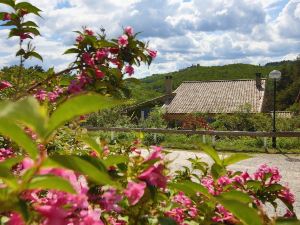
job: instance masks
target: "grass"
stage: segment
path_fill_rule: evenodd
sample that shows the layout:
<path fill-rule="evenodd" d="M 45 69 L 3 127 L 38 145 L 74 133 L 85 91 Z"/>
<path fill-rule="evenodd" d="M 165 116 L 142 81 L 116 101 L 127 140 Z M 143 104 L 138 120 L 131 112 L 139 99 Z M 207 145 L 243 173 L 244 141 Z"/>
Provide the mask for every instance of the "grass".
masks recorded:
<path fill-rule="evenodd" d="M 216 138 L 216 145 L 215 147 L 218 151 L 235 152 L 262 153 L 280 153 L 278 154 L 293 153 L 300 154 L 300 138 L 277 138 L 277 149 L 273 149 L 272 146 L 271 138 L 268 138 L 267 143 L 267 149 L 264 148 L 264 143 L 263 138 L 255 138 L 245 137 L 233 138 L 224 137 L 220 138 Z M 172 149 L 197 150 L 199 149 L 198 145 L 203 142 L 202 136 L 196 135 L 165 135 L 157 134 L 155 139 L 154 134 L 144 134 L 143 143 L 146 145 L 159 145 L 165 148 Z M 125 133 L 122 132 L 118 133 L 114 133 L 114 138 L 117 143 L 131 142 L 135 139 L 140 136 L 140 134 L 134 133 Z M 90 137 L 100 137 L 101 139 L 105 139 L 107 143 L 115 143 L 111 141 L 111 132 L 90 132 Z M 206 135 L 206 143 L 212 146 L 212 138 Z"/>

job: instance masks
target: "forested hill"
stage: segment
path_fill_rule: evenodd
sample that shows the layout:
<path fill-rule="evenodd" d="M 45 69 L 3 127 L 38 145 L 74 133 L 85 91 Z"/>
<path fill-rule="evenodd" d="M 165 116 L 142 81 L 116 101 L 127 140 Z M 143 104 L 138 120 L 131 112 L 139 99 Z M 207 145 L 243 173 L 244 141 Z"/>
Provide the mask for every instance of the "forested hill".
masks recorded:
<path fill-rule="evenodd" d="M 173 88 L 175 89 L 184 81 L 218 80 L 248 79 L 255 79 L 255 74 L 259 72 L 262 73 L 262 78 L 267 78 L 269 73 L 274 69 L 282 71 L 282 78 L 279 82 L 278 89 L 278 94 L 279 110 L 287 110 L 293 104 L 300 89 L 300 59 L 293 61 L 286 61 L 269 63 L 264 66 L 251 65 L 247 64 L 235 64 L 220 66 L 215 66 L 207 67 L 198 65 L 192 66 L 182 70 L 165 74 L 157 74 L 141 79 L 140 84 L 132 86 L 133 96 L 137 101 L 147 100 L 160 95 L 164 92 L 164 81 L 166 75 L 171 75 L 173 78 Z M 266 107 L 270 109 L 272 102 L 270 89 L 272 91 L 272 83 L 268 82 L 267 89 L 267 93 L 268 103 Z"/>

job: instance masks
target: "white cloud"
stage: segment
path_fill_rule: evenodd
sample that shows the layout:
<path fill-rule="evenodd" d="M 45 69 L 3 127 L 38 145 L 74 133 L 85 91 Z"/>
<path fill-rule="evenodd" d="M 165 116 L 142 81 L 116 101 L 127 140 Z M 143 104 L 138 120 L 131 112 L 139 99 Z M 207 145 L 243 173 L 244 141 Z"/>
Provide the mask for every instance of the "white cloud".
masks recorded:
<path fill-rule="evenodd" d="M 300 51 L 300 30 L 296 29 L 300 24 L 300 0 L 192 0 L 188 1 L 180 0 L 71 0 L 28 0 L 43 10 L 43 19 L 37 19 L 42 35 L 33 42 L 37 44 L 37 49 L 43 56 L 45 60 L 45 67 L 55 67 L 60 70 L 72 61 L 72 57 L 62 55 L 65 49 L 72 45 L 75 35 L 72 31 L 78 30 L 85 25 L 97 31 L 102 26 L 106 29 L 110 37 L 117 37 L 121 32 L 122 26 L 132 25 L 136 31 L 142 31 L 140 38 L 150 42 L 151 47 L 159 51 L 158 57 L 150 68 L 144 66 L 136 70 L 138 77 L 152 74 L 177 70 L 192 64 L 211 65 L 216 65 L 239 62 L 248 63 L 262 63 L 284 59 L 293 59 Z M 1 29 L 0 34 L 0 43 L 1 47 L 0 60 L 1 65 L 7 65 L 15 62 L 14 53 L 17 47 L 14 40 L 8 40 L 6 36 L 7 30 Z M 30 63 L 37 63 L 37 60 Z"/>

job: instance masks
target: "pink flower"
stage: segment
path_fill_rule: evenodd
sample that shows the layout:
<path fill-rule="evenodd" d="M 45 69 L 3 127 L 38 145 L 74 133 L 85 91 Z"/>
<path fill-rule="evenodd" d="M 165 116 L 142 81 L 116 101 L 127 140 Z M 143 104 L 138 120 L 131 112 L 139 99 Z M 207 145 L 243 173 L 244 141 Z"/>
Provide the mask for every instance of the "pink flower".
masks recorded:
<path fill-rule="evenodd" d="M 161 153 L 162 149 L 161 147 L 154 146 L 153 149 L 154 151 L 146 158 L 145 162 L 147 161 L 158 160 L 162 160 L 163 158 L 162 151 Z"/>
<path fill-rule="evenodd" d="M 82 72 L 82 73 L 77 75 L 76 77 L 79 82 L 79 85 L 84 86 L 85 84 L 92 83 L 92 79 L 88 76 L 86 72 Z"/>
<path fill-rule="evenodd" d="M 30 136 L 32 140 L 36 140 L 37 139 L 37 135 L 34 131 L 27 127 L 25 127 L 24 132 L 25 130 L 26 134 Z"/>
<path fill-rule="evenodd" d="M 251 176 L 247 173 L 249 172 L 243 172 L 240 176 L 242 177 L 244 181 L 247 181 L 250 177 Z"/>
<path fill-rule="evenodd" d="M 99 79 L 101 79 L 105 77 L 105 73 L 98 69 L 96 69 L 95 72 L 96 77 Z"/>
<path fill-rule="evenodd" d="M 163 173 L 164 166 L 161 164 L 159 165 L 154 165 L 149 168 L 143 172 L 143 173 L 138 176 L 139 179 L 144 181 L 153 186 L 155 186 L 161 188 L 166 188 L 167 182 L 167 177 L 164 176 Z"/>
<path fill-rule="evenodd" d="M 93 157 L 98 157 L 98 153 L 95 151 L 93 150 L 89 152 L 89 155 Z"/>
<path fill-rule="evenodd" d="M 295 201 L 295 197 L 293 193 L 291 193 L 289 188 L 287 187 L 286 187 L 279 193 L 279 197 L 280 197 L 290 204 L 293 204 Z"/>
<path fill-rule="evenodd" d="M 5 161 L 6 159 L 14 157 L 15 155 L 12 149 L 13 148 L 6 148 L 8 149 L 2 148 L 0 150 L 0 162 Z"/>
<path fill-rule="evenodd" d="M 42 205 L 44 206 L 40 206 L 36 207 L 36 209 L 40 214 L 44 216 L 44 222 L 41 224 L 46 225 L 63 225 L 67 224 L 67 219 L 66 219 L 68 215 L 67 211 L 66 211 L 62 208 L 60 208 L 55 206 L 47 205 Z"/>
<path fill-rule="evenodd" d="M 225 176 L 223 176 L 219 178 L 218 181 L 217 181 L 220 186 L 224 186 L 228 185 L 232 183 L 232 181 L 229 177 Z"/>
<path fill-rule="evenodd" d="M 173 201 L 182 205 L 186 207 L 190 207 L 192 204 L 192 203 L 191 199 L 186 196 L 183 192 L 179 192 L 178 194 L 173 197 Z"/>
<path fill-rule="evenodd" d="M 178 224 L 182 224 L 183 223 L 185 219 L 184 210 L 180 208 L 175 208 L 169 211 L 165 212 L 165 215 L 171 218 L 177 222 Z"/>
<path fill-rule="evenodd" d="M 123 47 L 126 47 L 128 44 L 128 36 L 127 35 L 123 35 L 121 36 L 120 36 L 118 40 L 118 44 Z"/>
<path fill-rule="evenodd" d="M 264 181 L 267 180 L 271 175 L 269 182 L 269 184 L 276 183 L 280 181 L 281 180 L 281 176 L 279 172 L 277 167 L 270 167 L 265 164 L 263 165 L 261 165 L 258 170 L 254 173 L 254 177 L 256 180 L 260 180 Z"/>
<path fill-rule="evenodd" d="M 109 147 L 108 146 L 104 146 L 103 150 L 103 154 L 104 156 L 108 156 L 110 152 Z"/>
<path fill-rule="evenodd" d="M 119 52 L 119 48 L 109 48 L 109 52 L 113 54 L 117 54 Z"/>
<path fill-rule="evenodd" d="M 11 14 L 7 13 L 5 13 L 3 17 L 3 21 L 11 20 Z"/>
<path fill-rule="evenodd" d="M 103 209 L 107 211 L 112 211 L 119 212 L 121 211 L 121 207 L 117 204 L 122 200 L 122 196 L 118 194 L 116 190 L 112 188 L 108 190 L 101 196 L 100 204 Z"/>
<path fill-rule="evenodd" d="M 34 162 L 31 158 L 27 157 L 25 157 L 22 162 L 22 166 L 23 170 L 26 170 L 32 168 L 34 166 Z"/>
<path fill-rule="evenodd" d="M 146 183 L 144 182 L 137 183 L 133 182 L 128 182 L 127 188 L 124 191 L 125 197 L 126 195 L 131 205 L 136 205 L 143 196 L 145 191 L 146 185 Z"/>
<path fill-rule="evenodd" d="M 68 92 L 72 94 L 79 93 L 83 90 L 82 89 L 83 85 L 81 83 L 77 83 L 77 82 L 73 80 L 69 86 L 68 88 Z"/>
<path fill-rule="evenodd" d="M 0 91 L 8 88 L 12 87 L 12 84 L 7 81 L 1 81 L 0 84 Z"/>
<path fill-rule="evenodd" d="M 81 35 L 80 35 L 76 38 L 76 42 L 81 43 L 84 39 L 85 38 Z"/>
<path fill-rule="evenodd" d="M 133 36 L 133 34 L 134 32 L 132 27 L 128 26 L 124 29 L 124 30 L 127 35 L 129 36 Z"/>
<path fill-rule="evenodd" d="M 27 33 L 21 33 L 20 35 L 20 39 L 22 40 L 29 39 L 27 38 L 32 39 L 32 37 Z"/>
<path fill-rule="evenodd" d="M 213 217 L 212 216 L 212 221 L 214 222 L 223 223 L 227 222 L 231 223 L 231 222 L 234 218 L 232 213 L 228 212 L 222 205 L 218 205 L 216 208 L 216 213 L 217 215 Z"/>
<path fill-rule="evenodd" d="M 96 60 L 100 60 L 106 57 L 107 57 L 108 54 L 106 50 L 102 49 L 100 51 L 99 49 L 96 53 L 96 58 L 95 56 Z"/>
<path fill-rule="evenodd" d="M 116 219 L 111 216 L 108 218 L 108 220 L 109 224 L 112 225 L 126 225 L 127 224 L 126 221 L 118 219 Z"/>
<path fill-rule="evenodd" d="M 188 209 L 188 213 L 190 217 L 194 218 L 198 215 L 198 211 L 196 207 L 194 206 L 193 206 Z"/>
<path fill-rule="evenodd" d="M 20 214 L 14 212 L 10 214 L 10 218 L 7 224 L 8 225 L 25 225 L 25 223 L 22 218 Z"/>
<path fill-rule="evenodd" d="M 133 73 L 134 75 L 134 69 L 131 65 L 127 65 L 125 68 L 125 73 L 128 73 L 130 77 Z"/>
<path fill-rule="evenodd" d="M 85 216 L 83 220 L 83 223 L 79 224 L 82 225 L 104 225 L 104 224 L 100 219 L 101 212 L 100 209 L 96 210 L 98 209 L 92 210 L 90 209 Z"/>
<path fill-rule="evenodd" d="M 201 184 L 206 187 L 211 194 L 214 195 L 219 194 L 217 193 L 219 192 L 215 191 L 214 182 L 213 178 L 210 176 L 206 176 L 208 177 L 204 177 L 201 181 Z"/>
<path fill-rule="evenodd" d="M 89 29 L 85 29 L 84 33 L 87 35 L 92 36 L 94 35 L 94 32 L 93 31 Z"/>
<path fill-rule="evenodd" d="M 47 97 L 47 92 L 44 90 L 38 90 L 34 96 L 38 101 L 45 101 Z"/>
<path fill-rule="evenodd" d="M 58 93 L 54 92 L 48 92 L 48 98 L 50 102 L 55 102 L 55 100 L 59 97 Z"/>
<path fill-rule="evenodd" d="M 112 63 L 118 67 L 118 68 L 122 68 L 122 64 L 121 63 L 117 58 L 112 58 L 114 59 L 110 59 L 111 63 Z"/>
<path fill-rule="evenodd" d="M 147 50 L 152 59 L 156 58 L 157 54 L 157 51 L 148 49 Z"/>
<path fill-rule="evenodd" d="M 289 210 L 286 210 L 286 212 L 284 216 L 284 217 L 288 218 L 292 218 L 295 217 L 295 213 Z"/>
<path fill-rule="evenodd" d="M 90 54 L 86 52 L 84 54 L 83 52 L 82 58 L 85 63 L 90 66 L 94 66 L 95 64 L 94 60 Z"/>

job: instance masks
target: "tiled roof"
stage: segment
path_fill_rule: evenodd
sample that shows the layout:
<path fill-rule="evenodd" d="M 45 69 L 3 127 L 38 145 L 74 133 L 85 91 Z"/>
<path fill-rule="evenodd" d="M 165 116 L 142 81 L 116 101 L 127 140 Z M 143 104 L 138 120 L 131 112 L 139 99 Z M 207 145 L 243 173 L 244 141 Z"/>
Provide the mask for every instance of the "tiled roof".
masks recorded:
<path fill-rule="evenodd" d="M 198 112 L 207 113 L 231 113 L 240 111 L 242 106 L 251 105 L 251 112 L 261 112 L 263 101 L 266 81 L 263 78 L 261 88 L 256 88 L 256 80 L 229 80 L 207 81 L 190 81 L 182 83 L 175 91 L 176 95 L 169 105 L 165 105 L 167 113 L 194 113 Z"/>

